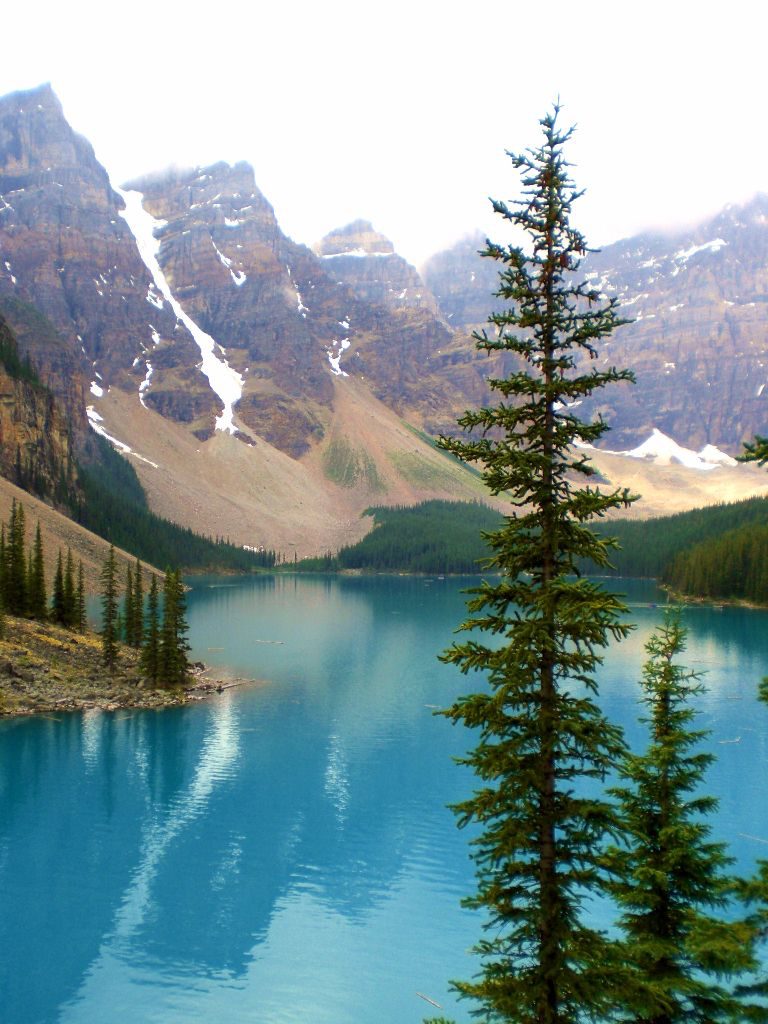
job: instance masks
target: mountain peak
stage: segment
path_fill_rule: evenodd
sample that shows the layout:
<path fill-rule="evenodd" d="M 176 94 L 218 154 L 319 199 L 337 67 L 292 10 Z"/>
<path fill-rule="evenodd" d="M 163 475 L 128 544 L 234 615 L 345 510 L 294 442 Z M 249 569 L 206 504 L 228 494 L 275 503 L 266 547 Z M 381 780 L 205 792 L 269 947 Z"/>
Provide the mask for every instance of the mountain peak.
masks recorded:
<path fill-rule="evenodd" d="M 72 169 L 86 166 L 101 186 L 108 186 L 107 173 L 96 160 L 93 148 L 87 140 L 72 129 L 65 117 L 61 103 L 48 82 L 32 89 L 13 93 L 0 98 L 0 175 L 3 179 L 0 191 L 16 189 L 44 183 L 49 179 L 59 181 Z M 55 173 L 57 177 L 49 178 Z"/>
<path fill-rule="evenodd" d="M 375 230 L 369 221 L 359 219 L 343 227 L 338 228 L 329 233 L 314 247 L 317 254 L 324 257 L 342 255 L 372 255 L 376 256 L 394 254 L 394 245 L 388 238 Z"/>

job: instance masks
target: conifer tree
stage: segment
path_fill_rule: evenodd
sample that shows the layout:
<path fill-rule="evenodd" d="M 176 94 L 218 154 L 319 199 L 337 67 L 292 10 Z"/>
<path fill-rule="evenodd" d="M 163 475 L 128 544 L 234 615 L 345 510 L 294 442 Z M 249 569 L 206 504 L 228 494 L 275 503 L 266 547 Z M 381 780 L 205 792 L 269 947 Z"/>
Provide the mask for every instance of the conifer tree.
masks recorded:
<path fill-rule="evenodd" d="M 151 682 L 155 683 L 159 680 L 160 664 L 160 653 L 159 600 L 157 578 L 153 572 L 151 580 L 147 604 L 147 616 L 143 639 L 141 658 L 141 667 L 144 674 Z"/>
<path fill-rule="evenodd" d="M 132 607 L 133 608 L 129 642 L 133 647 L 138 648 L 142 647 L 144 626 L 143 621 L 144 609 L 143 575 L 140 561 L 137 557 L 133 573 L 134 589 Z"/>
<path fill-rule="evenodd" d="M 623 913 L 619 923 L 625 935 L 628 958 L 637 965 L 641 982 L 631 1011 L 618 1019 L 651 1024 L 703 1024 L 768 1019 L 768 1008 L 752 1002 L 752 992 L 739 990 L 739 982 L 758 966 L 754 950 L 758 931 L 748 919 L 730 920 L 723 916 L 740 883 L 729 874 L 731 860 L 723 843 L 712 841 L 706 818 L 716 810 L 717 799 L 702 794 L 701 785 L 714 756 L 695 749 L 708 733 L 689 728 L 696 714 L 689 701 L 703 691 L 698 674 L 679 665 L 675 660 L 685 649 L 686 630 L 673 612 L 647 643 L 643 685 L 650 741 L 645 754 L 628 756 L 621 771 L 623 785 L 614 789 L 624 821 L 626 845 L 609 850 L 608 860 L 616 879 L 611 890 Z"/>
<path fill-rule="evenodd" d="M 164 597 L 162 622 L 159 641 L 159 678 L 163 685 L 170 687 L 182 686 L 186 682 L 189 672 L 189 665 L 187 654 L 189 647 L 186 637 L 188 628 L 185 615 L 186 607 L 183 584 L 180 571 L 167 568 L 165 578 L 163 593 Z"/>
<path fill-rule="evenodd" d="M 104 664 L 111 668 L 115 666 L 117 660 L 119 636 L 118 625 L 117 565 L 114 545 L 110 545 L 109 552 L 100 573 L 102 610 L 102 653 Z"/>
<path fill-rule="evenodd" d="M 61 549 L 59 549 L 57 559 L 57 564 L 54 576 L 50 618 L 55 623 L 61 625 L 65 625 L 65 615 L 64 578 L 62 554 Z"/>
<path fill-rule="evenodd" d="M 4 606 L 7 600 L 7 593 L 6 589 L 7 581 L 7 557 L 6 536 L 5 523 L 0 524 L 0 599 L 2 599 Z"/>
<path fill-rule="evenodd" d="M 607 839 L 622 829 L 612 805 L 592 791 L 625 752 L 621 732 L 604 718 L 596 703 L 594 673 L 606 644 L 628 633 L 621 601 L 576 573 L 581 558 L 598 568 L 606 565 L 612 542 L 599 538 L 587 523 L 633 500 L 625 489 L 602 493 L 588 482 L 594 471 L 579 443 L 593 444 L 607 428 L 603 421 L 583 422 L 571 408 L 608 383 L 633 379 L 627 371 L 589 368 L 597 353 L 596 344 L 621 324 L 613 300 L 602 302 L 598 292 L 575 276 L 588 245 L 570 222 L 571 206 L 580 194 L 573 186 L 562 151 L 572 132 L 559 130 L 557 107 L 541 121 L 543 144 L 510 159 L 522 176 L 523 198 L 511 206 L 494 200 L 493 209 L 526 237 L 525 246 L 488 244 L 483 254 L 501 264 L 498 295 L 509 307 L 488 319 L 496 332 L 475 334 L 479 350 L 504 354 L 509 375 L 488 381 L 499 400 L 458 420 L 466 436 L 440 439 L 441 448 L 479 467 L 491 494 L 509 494 L 512 508 L 501 529 L 484 535 L 492 552 L 485 567 L 500 576 L 471 591 L 470 618 L 459 628 L 474 631 L 471 638 L 450 648 L 442 657 L 465 672 L 484 671 L 489 687 L 462 697 L 443 714 L 479 732 L 479 743 L 464 759 L 481 782 L 475 794 L 454 808 L 460 826 L 475 823 L 480 832 L 472 842 L 478 888 L 465 904 L 485 912 L 485 934 L 477 946 L 481 969 L 475 980 L 454 983 L 459 993 L 481 1003 L 477 1013 L 488 1020 L 545 1024 L 565 1024 L 606 1018 L 624 999 L 627 983 L 616 945 L 592 925 L 583 904 L 607 892 L 608 881 L 600 854 Z M 490 632 L 492 639 L 483 642 L 477 631 Z"/>
<path fill-rule="evenodd" d="M 133 629 L 135 620 L 133 603 L 134 597 L 133 576 L 130 564 L 126 569 L 125 587 L 123 611 L 124 638 L 127 645 L 133 646 Z"/>
<path fill-rule="evenodd" d="M 47 619 L 47 599 L 45 579 L 44 556 L 40 524 L 38 520 L 34 543 L 29 563 L 28 594 L 28 610 L 32 618 L 39 620 Z"/>
<path fill-rule="evenodd" d="M 71 549 L 68 545 L 63 577 L 63 604 L 64 616 L 63 621 L 65 626 L 71 629 L 75 627 L 76 621 L 76 606 L 74 572 L 74 563 Z"/>
<path fill-rule="evenodd" d="M 739 461 L 749 462 L 756 461 L 761 466 L 765 465 L 768 460 L 768 438 L 760 435 L 755 435 L 753 442 L 745 442 L 744 445 L 745 452 L 739 457 Z"/>
<path fill-rule="evenodd" d="M 23 616 L 27 610 L 27 568 L 25 548 L 25 514 L 23 505 L 14 498 L 12 504 L 6 549 L 6 579 L 5 586 L 6 608 L 12 615 Z"/>
<path fill-rule="evenodd" d="M 87 616 L 85 595 L 84 574 L 83 560 L 79 560 L 78 567 L 78 577 L 75 601 L 75 619 L 74 628 L 81 633 L 85 633 L 87 626 Z"/>

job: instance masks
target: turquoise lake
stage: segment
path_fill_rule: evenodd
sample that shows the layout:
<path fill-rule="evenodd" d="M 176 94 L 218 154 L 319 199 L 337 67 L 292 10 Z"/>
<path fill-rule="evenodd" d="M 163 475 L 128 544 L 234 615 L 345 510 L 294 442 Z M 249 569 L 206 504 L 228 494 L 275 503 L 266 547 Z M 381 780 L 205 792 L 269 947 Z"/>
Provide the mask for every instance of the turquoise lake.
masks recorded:
<path fill-rule="evenodd" d="M 457 830 L 446 805 L 469 793 L 473 777 L 452 762 L 476 741 L 432 712 L 479 683 L 436 661 L 464 615 L 463 580 L 397 577 L 192 578 L 187 602 L 193 655 L 226 676 L 258 679 L 190 707 L 156 712 L 93 712 L 0 722 L 0 1021 L 4 1024 L 197 1024 L 414 1024 L 442 1012 L 465 1024 L 471 1007 L 453 1001 L 448 980 L 470 976 L 476 967 L 468 949 L 481 933 L 478 916 L 459 905 L 474 884 L 466 834 Z M 768 671 L 768 612 L 747 609 L 692 607 L 685 614 L 690 637 L 684 663 L 707 674 L 698 726 L 712 730 L 707 746 L 718 756 L 706 782 L 721 801 L 713 832 L 729 843 L 742 871 L 768 855 L 768 709 L 756 701 L 757 683 Z M 638 627 L 628 640 L 608 651 L 600 676 L 602 706 L 641 744 L 637 701 L 644 642 L 661 616 L 663 597 L 650 583 L 619 581 Z"/>

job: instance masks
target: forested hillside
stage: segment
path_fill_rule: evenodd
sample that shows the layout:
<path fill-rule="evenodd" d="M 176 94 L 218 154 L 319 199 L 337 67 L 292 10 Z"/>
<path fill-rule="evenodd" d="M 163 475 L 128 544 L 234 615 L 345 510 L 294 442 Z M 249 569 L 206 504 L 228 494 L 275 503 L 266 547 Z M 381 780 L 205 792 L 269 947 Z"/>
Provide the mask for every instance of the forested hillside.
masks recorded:
<path fill-rule="evenodd" d="M 76 520 L 90 530 L 141 559 L 156 566 L 177 565 L 186 570 L 223 570 L 246 571 L 274 566 L 276 558 L 274 550 L 253 551 L 231 544 L 224 538 L 213 538 L 202 536 L 168 521 L 149 511 L 144 493 L 132 466 L 98 435 L 94 435 L 94 442 L 99 449 L 99 460 L 94 466 L 80 468 L 81 496 L 74 511 Z"/>
<path fill-rule="evenodd" d="M 611 554 L 612 569 L 606 570 L 607 574 L 618 576 L 660 578 L 679 554 L 703 541 L 719 537 L 730 530 L 768 523 L 768 499 L 757 497 L 734 503 L 722 504 L 649 520 L 623 520 L 600 524 L 596 529 L 601 535 L 615 537 L 620 547 Z"/>
<path fill-rule="evenodd" d="M 434 500 L 410 507 L 373 507 L 365 513 L 374 517 L 375 527 L 360 543 L 340 549 L 337 556 L 303 560 L 296 568 L 309 571 L 335 571 L 347 569 L 361 569 L 380 572 L 399 571 L 434 573 L 474 573 L 480 571 L 480 562 L 490 554 L 480 533 L 499 528 L 502 516 L 482 504 L 440 501 Z"/>

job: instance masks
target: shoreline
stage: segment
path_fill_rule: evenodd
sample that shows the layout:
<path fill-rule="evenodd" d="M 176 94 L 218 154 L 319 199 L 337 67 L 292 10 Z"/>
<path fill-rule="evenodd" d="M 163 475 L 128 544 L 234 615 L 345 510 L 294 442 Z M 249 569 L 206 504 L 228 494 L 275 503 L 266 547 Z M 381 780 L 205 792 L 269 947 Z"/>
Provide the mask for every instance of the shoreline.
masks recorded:
<path fill-rule="evenodd" d="M 107 669 L 102 662 L 101 639 L 95 632 L 76 633 L 54 624 L 6 616 L 4 634 L 0 641 L 0 721 L 38 715 L 94 710 L 115 711 L 124 709 L 147 710 L 182 706 L 205 700 L 234 687 L 259 682 L 255 680 L 211 677 L 213 670 L 199 662 L 192 665 L 188 685 L 182 688 L 166 689 L 148 684 L 140 672 L 140 652 L 121 644 L 115 669 Z"/>

